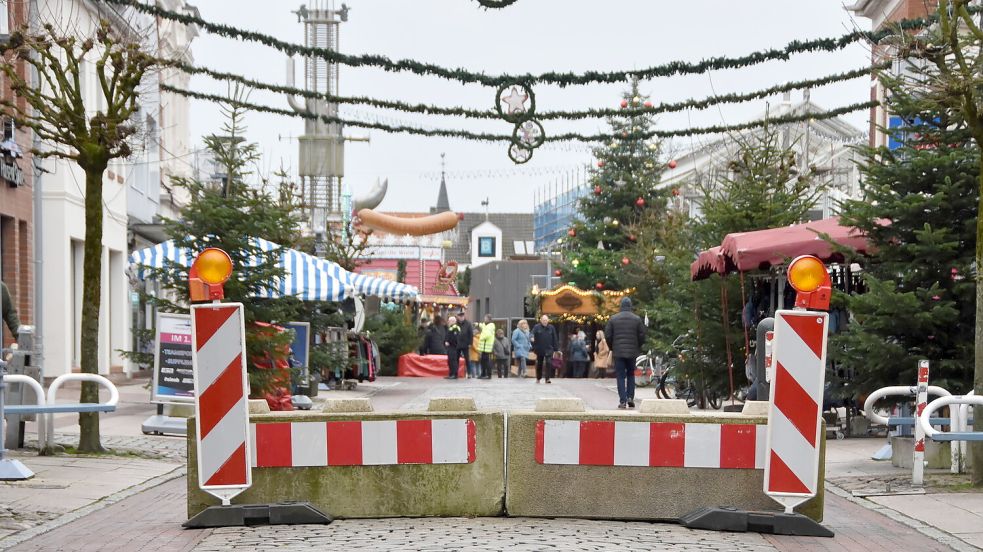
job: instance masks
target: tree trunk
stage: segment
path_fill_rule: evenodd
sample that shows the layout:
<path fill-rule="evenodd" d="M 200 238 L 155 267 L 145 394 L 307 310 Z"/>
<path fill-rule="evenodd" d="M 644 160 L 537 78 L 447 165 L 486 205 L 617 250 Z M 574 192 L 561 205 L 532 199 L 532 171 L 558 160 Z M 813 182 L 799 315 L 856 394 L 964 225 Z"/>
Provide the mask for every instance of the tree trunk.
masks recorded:
<path fill-rule="evenodd" d="M 980 162 L 978 212 L 976 244 L 976 309 L 973 387 L 977 394 L 983 394 L 983 150 L 981 150 Z M 968 441 L 969 453 L 973 464 L 972 475 L 972 482 L 974 486 L 983 486 L 983 441 Z M 974 430 L 979 431 L 983 428 L 983 407 L 977 405 L 973 410 L 973 417 L 976 421 Z M 983 144 L 978 143 L 978 147 L 983 148 Z"/>
<path fill-rule="evenodd" d="M 83 287 L 80 344 L 82 373 L 99 374 L 99 335 L 101 296 L 101 265 L 103 226 L 103 168 L 86 168 L 85 229 L 83 272 Z M 100 440 L 99 427 L 99 413 L 79 413 L 80 434 L 78 452 L 103 452 Z M 97 383 L 83 382 L 81 392 L 80 403 L 99 403 Z"/>

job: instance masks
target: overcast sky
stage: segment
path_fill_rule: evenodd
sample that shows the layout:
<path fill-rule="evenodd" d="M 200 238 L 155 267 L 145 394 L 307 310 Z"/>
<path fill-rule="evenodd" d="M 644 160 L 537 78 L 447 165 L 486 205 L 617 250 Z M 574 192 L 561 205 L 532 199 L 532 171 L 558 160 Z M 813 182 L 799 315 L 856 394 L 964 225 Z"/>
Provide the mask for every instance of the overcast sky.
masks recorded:
<path fill-rule="evenodd" d="M 519 0 L 505 9 L 485 10 L 474 0 L 349 0 L 350 19 L 341 25 L 340 49 L 347 54 L 373 53 L 496 74 L 553 71 L 619 70 L 657 65 L 674 60 L 696 61 L 712 56 L 737 56 L 803 39 L 838 36 L 856 28 L 869 29 L 869 19 L 854 19 L 839 2 L 807 0 L 745 0 L 738 2 L 691 0 L 683 2 L 624 0 Z M 358 193 L 379 178 L 389 178 L 389 192 L 381 207 L 385 210 L 427 210 L 436 200 L 441 153 L 446 151 L 450 204 L 456 211 L 480 211 L 480 202 L 489 196 L 492 211 L 532 211 L 533 191 L 591 162 L 589 150 L 580 144 L 540 147 L 530 162 L 518 167 L 508 159 L 505 145 L 403 135 L 349 128 L 345 135 L 371 138 L 371 142 L 346 143 L 346 183 Z M 787 62 L 771 62 L 750 68 L 646 81 L 641 86 L 656 104 L 731 92 L 752 91 L 778 83 L 827 75 L 865 66 L 870 60 L 869 48 L 858 43 L 836 53 L 802 54 Z M 394 74 L 371 69 L 341 67 L 341 94 L 485 109 L 493 107 L 495 89 L 404 73 Z M 285 83 L 285 55 L 261 44 L 238 42 L 204 33 L 191 45 L 196 64 L 274 83 Z M 203 18 L 273 35 L 294 42 L 303 42 L 302 27 L 291 12 L 303 2 L 244 0 L 194 0 Z M 303 120 L 260 113 L 248 114 L 248 140 L 259 143 L 268 173 L 282 165 L 296 173 L 298 135 L 303 133 Z M 618 106 L 624 84 L 562 88 L 536 85 L 537 110 Z M 341 114 L 346 118 L 503 133 L 512 132 L 507 122 L 414 115 L 359 106 L 343 106 Z M 656 128 L 669 129 L 746 121 L 765 111 L 765 101 L 660 116 Z M 864 78 L 812 90 L 812 100 L 830 109 L 869 99 L 870 80 Z M 223 121 L 214 105 L 192 99 L 192 136 L 199 145 L 201 136 L 217 131 Z M 579 122 L 544 121 L 546 133 L 606 131 L 602 119 Z M 224 95 L 227 86 L 203 77 L 194 77 L 191 88 Z M 287 109 L 285 97 L 257 90 L 251 101 Z M 706 139 L 680 139 L 666 145 L 667 151 L 684 151 Z M 859 111 L 844 118 L 865 131 L 868 113 Z M 309 7 L 328 0 L 308 0 Z"/>

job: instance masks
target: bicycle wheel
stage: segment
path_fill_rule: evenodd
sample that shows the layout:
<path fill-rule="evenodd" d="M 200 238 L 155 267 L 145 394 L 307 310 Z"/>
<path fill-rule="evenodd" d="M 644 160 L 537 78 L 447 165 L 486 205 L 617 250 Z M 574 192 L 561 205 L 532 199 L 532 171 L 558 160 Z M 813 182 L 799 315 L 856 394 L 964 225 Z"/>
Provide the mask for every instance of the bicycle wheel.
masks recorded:
<path fill-rule="evenodd" d="M 677 395 L 677 392 L 675 380 L 671 376 L 670 371 L 666 371 L 659 380 L 657 388 L 657 392 L 658 396 L 664 399 L 675 399 Z"/>
<path fill-rule="evenodd" d="M 722 402 L 722 398 L 720 394 L 715 391 L 709 390 L 705 390 L 706 401 L 707 407 L 712 410 L 716 410 L 720 409 Z"/>

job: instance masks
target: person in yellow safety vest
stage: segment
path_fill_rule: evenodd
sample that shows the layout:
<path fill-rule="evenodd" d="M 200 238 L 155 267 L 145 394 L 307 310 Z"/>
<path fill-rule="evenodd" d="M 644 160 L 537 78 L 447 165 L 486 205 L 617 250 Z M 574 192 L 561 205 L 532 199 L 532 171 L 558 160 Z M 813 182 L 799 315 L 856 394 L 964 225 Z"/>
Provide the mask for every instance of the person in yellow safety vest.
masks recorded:
<path fill-rule="evenodd" d="M 495 339 L 496 329 L 495 325 L 492 321 L 491 315 L 487 314 L 484 319 L 484 323 L 481 326 L 481 331 L 479 339 L 478 348 L 480 355 L 481 379 L 491 379 L 491 372 L 492 364 L 491 355 L 493 351 Z"/>

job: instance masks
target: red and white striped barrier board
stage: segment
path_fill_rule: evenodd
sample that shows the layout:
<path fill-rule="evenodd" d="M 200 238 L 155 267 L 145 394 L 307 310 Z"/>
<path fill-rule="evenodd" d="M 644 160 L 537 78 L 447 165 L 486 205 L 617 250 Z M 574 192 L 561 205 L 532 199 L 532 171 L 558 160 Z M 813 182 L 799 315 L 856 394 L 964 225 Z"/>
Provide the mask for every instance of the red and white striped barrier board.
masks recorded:
<path fill-rule="evenodd" d="M 462 464 L 475 462 L 476 434 L 474 419 L 424 419 L 420 420 L 394 420 L 258 423 L 251 424 L 250 429 L 253 444 L 252 465 L 257 468 L 282 467 L 395 465 L 400 464 Z"/>
<path fill-rule="evenodd" d="M 774 365 L 768 417 L 764 493 L 786 506 L 786 512 L 817 494 L 821 410 L 824 388 L 828 314 L 819 312 L 797 310 L 775 312 Z"/>
<path fill-rule="evenodd" d="M 916 422 L 914 430 L 913 465 L 913 473 L 912 480 L 914 485 L 922 485 L 924 480 L 925 433 L 921 425 Z M 929 360 L 920 360 L 918 365 L 916 393 L 916 418 L 921 416 L 927 405 L 928 386 L 929 374 Z"/>
<path fill-rule="evenodd" d="M 536 427 L 536 462 L 542 464 L 620 466 L 752 469 L 763 469 L 765 444 L 763 426 L 751 424 L 731 424 L 557 420 L 539 420 Z"/>
<path fill-rule="evenodd" d="M 197 458 L 199 484 L 200 488 L 222 499 L 224 504 L 251 485 L 250 446 L 248 436 L 248 385 L 245 360 L 245 338 L 242 305 L 238 303 L 195 304 L 191 307 L 196 420 Z"/>

